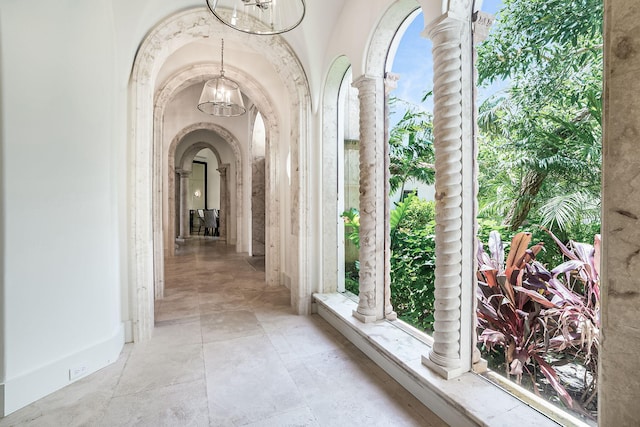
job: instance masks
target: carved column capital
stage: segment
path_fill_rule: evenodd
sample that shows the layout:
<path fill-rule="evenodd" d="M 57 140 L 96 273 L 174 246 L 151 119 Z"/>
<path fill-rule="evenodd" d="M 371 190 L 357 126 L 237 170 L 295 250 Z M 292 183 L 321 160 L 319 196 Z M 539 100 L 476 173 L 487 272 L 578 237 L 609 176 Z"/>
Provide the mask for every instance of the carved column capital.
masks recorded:
<path fill-rule="evenodd" d="M 400 78 L 400 75 L 395 73 L 390 72 L 386 72 L 385 75 L 384 79 L 385 95 L 389 95 L 393 90 L 397 89 L 398 84 L 397 83 Z"/>
<path fill-rule="evenodd" d="M 176 173 L 178 173 L 181 179 L 188 178 L 191 176 L 192 171 L 183 169 L 176 169 Z"/>
<path fill-rule="evenodd" d="M 451 12 L 441 16 L 429 24 L 424 30 L 423 35 L 429 38 L 434 44 L 433 48 L 435 51 L 435 44 L 444 41 L 456 42 L 460 43 L 462 39 L 461 35 L 463 27 L 467 24 L 468 20 L 464 19 L 457 15 Z"/>

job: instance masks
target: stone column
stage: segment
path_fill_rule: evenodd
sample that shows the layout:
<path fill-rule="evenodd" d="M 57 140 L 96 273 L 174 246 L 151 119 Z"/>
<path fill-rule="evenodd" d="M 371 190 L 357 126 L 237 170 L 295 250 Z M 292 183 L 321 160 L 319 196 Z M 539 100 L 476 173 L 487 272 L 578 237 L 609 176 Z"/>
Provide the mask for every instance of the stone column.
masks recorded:
<path fill-rule="evenodd" d="M 219 224 L 219 235 L 220 239 L 227 240 L 227 225 L 228 223 L 229 199 L 228 176 L 229 164 L 223 164 L 217 169 L 220 174 L 220 201 Z"/>
<path fill-rule="evenodd" d="M 473 172 L 472 107 L 470 23 L 447 13 L 426 27 L 426 33 L 433 43 L 434 81 L 434 138 L 436 182 L 435 187 L 436 209 L 436 250 L 434 343 L 428 357 L 423 356 L 423 363 L 444 377 L 452 378 L 471 368 L 471 335 L 473 331 L 473 287 L 475 274 L 473 270 L 474 246 Z"/>
<path fill-rule="evenodd" d="M 604 33 L 603 149 L 603 162 L 601 282 L 601 325 L 598 389 L 599 418 L 598 424 L 604 426 L 637 426 L 640 419 L 640 382 L 637 377 L 640 343 L 640 329 L 638 322 L 640 299 L 640 154 L 638 149 L 640 130 L 640 81 L 637 77 L 640 72 L 640 35 L 638 31 L 640 9 L 636 0 L 605 0 Z"/>
<path fill-rule="evenodd" d="M 353 315 L 364 323 L 383 319 L 385 314 L 385 200 L 389 197 L 385 193 L 384 172 L 379 170 L 387 165 L 385 161 L 384 120 L 384 86 L 382 77 L 376 77 L 363 75 L 352 83 L 359 91 L 360 111 L 360 248 L 359 303 Z"/>
<path fill-rule="evenodd" d="M 178 171 L 180 178 L 179 182 L 180 188 L 180 230 L 178 239 L 183 240 L 190 237 L 190 218 L 188 206 L 189 190 L 189 178 L 192 171 L 180 170 Z"/>
<path fill-rule="evenodd" d="M 477 10 L 473 16 L 473 33 L 472 37 L 473 51 L 473 86 L 474 100 L 477 99 L 477 87 L 478 75 L 476 66 L 477 54 L 476 46 L 488 37 L 490 29 L 496 19 L 493 15 Z M 477 333 L 472 333 L 472 363 L 474 372 L 479 373 L 483 373 L 488 370 L 487 361 L 481 358 L 481 353 L 477 345 Z M 474 145 L 473 156 L 477 159 L 478 146 L 477 139 L 479 132 L 477 120 L 478 114 L 478 105 L 474 101 L 473 110 L 474 115 L 473 126 L 473 141 Z M 473 325 L 477 325 L 477 299 L 473 297 Z M 478 192 L 478 184 L 476 179 L 473 190 L 476 195 Z M 474 174 L 478 173 L 477 164 L 474 169 Z M 474 220 L 474 225 L 477 231 L 477 220 Z"/>
<path fill-rule="evenodd" d="M 391 259 L 390 206 L 390 200 L 388 196 L 390 193 L 390 173 L 389 124 L 389 94 L 397 88 L 397 82 L 400 77 L 398 74 L 387 72 L 384 79 L 384 156 L 385 163 L 384 172 L 384 189 L 385 195 L 384 230 L 385 242 L 384 253 L 385 251 L 384 266 L 385 271 L 384 278 L 384 290 L 385 318 L 389 320 L 397 320 L 397 313 L 393 310 L 393 306 L 391 300 L 391 267 L 390 263 Z"/>

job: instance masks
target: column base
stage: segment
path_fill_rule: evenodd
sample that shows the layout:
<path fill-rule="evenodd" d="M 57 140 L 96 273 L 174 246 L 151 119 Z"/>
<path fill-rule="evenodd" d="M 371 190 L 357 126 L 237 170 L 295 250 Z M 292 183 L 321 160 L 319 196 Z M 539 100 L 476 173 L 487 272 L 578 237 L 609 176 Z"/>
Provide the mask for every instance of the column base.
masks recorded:
<path fill-rule="evenodd" d="M 446 368 L 436 364 L 431 360 L 428 356 L 422 355 L 422 364 L 426 366 L 433 371 L 445 379 L 449 380 L 458 377 L 467 371 L 460 368 Z"/>
<path fill-rule="evenodd" d="M 358 310 L 353 310 L 352 313 L 353 317 L 354 317 L 363 323 L 372 323 L 377 321 L 378 320 L 376 316 L 374 315 L 365 315 L 358 312 L 356 311 Z"/>
<path fill-rule="evenodd" d="M 385 315 L 386 320 L 393 321 L 397 320 L 398 318 L 397 314 L 395 311 L 391 311 Z"/>
<path fill-rule="evenodd" d="M 473 363 L 472 368 L 473 372 L 477 374 L 482 374 L 487 372 L 488 370 L 488 363 L 485 359 L 481 359 L 477 362 Z"/>

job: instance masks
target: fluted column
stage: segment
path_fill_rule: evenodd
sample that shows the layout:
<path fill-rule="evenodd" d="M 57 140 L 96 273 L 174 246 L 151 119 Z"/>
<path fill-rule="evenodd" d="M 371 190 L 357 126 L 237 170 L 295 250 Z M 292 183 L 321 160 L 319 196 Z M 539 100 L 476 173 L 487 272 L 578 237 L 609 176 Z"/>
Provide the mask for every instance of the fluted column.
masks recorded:
<path fill-rule="evenodd" d="M 462 289 L 473 290 L 473 250 L 473 216 L 473 163 L 469 163 L 468 158 L 473 159 L 472 125 L 471 82 L 471 48 L 469 35 L 470 23 L 449 15 L 444 15 L 426 28 L 426 33 L 433 43 L 434 81 L 434 138 L 436 182 L 435 187 L 436 209 L 436 250 L 434 343 L 428 357 L 423 356 L 424 363 L 446 378 L 454 377 L 470 369 L 471 361 L 472 304 L 473 298 L 472 292 L 467 292 L 463 300 Z M 463 348 L 461 337 L 465 339 Z M 463 163 L 467 169 L 463 172 Z"/>
<path fill-rule="evenodd" d="M 217 169 L 220 174 L 220 201 L 219 224 L 219 235 L 221 239 L 227 239 L 227 226 L 228 222 L 229 200 L 228 175 L 229 164 L 223 164 Z"/>
<path fill-rule="evenodd" d="M 180 170 L 178 171 L 180 178 L 179 182 L 180 188 L 180 226 L 179 239 L 183 240 L 190 237 L 190 223 L 188 203 L 187 203 L 189 195 L 189 178 L 192 171 Z"/>
<path fill-rule="evenodd" d="M 352 314 L 364 323 L 383 319 L 385 314 L 385 236 L 384 232 L 385 200 L 389 197 L 385 193 L 384 172 L 381 168 L 389 167 L 385 161 L 384 120 L 384 91 L 383 78 L 364 75 L 354 81 L 353 86 L 359 90 L 360 120 L 360 201 L 360 261 L 359 284 L 359 301 L 357 309 Z"/>

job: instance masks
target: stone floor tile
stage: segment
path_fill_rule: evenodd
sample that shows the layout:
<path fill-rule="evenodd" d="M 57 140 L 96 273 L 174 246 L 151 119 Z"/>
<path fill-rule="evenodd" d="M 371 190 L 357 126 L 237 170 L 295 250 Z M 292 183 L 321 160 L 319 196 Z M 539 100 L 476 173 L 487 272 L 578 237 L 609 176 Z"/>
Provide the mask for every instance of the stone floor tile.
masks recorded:
<path fill-rule="evenodd" d="M 207 292 L 201 292 L 199 295 L 199 307 L 200 313 L 204 314 L 223 311 L 245 311 L 251 308 L 249 303 L 246 299 L 243 292 L 239 290 L 232 289 L 218 290 Z"/>
<path fill-rule="evenodd" d="M 267 337 L 246 337 L 230 342 L 205 344 L 204 349 L 210 417 L 213 425 L 224 425 L 228 423 L 240 425 L 259 421 L 303 406 L 299 391 Z M 233 353 L 228 352 L 231 345 Z"/>
<path fill-rule="evenodd" d="M 239 311 L 226 311 L 210 314 L 201 314 L 202 340 L 205 343 L 215 341 L 220 341 L 249 336 L 263 335 L 264 331 L 256 317 L 251 311 L 243 310 Z"/>
<path fill-rule="evenodd" d="M 268 287 L 264 281 L 264 272 L 260 270 L 261 260 L 247 259 L 246 254 L 238 254 L 233 247 L 209 238 L 196 237 L 165 260 L 165 297 L 155 303 L 156 323 L 153 336 L 148 342 L 126 345 L 118 362 L 0 420 L 0 426 L 68 427 L 85 426 L 250 426 L 254 427 L 309 426 L 410 426 L 443 427 L 443 423 L 319 316 L 297 316 L 290 305 L 290 293 L 285 287 Z"/>
<path fill-rule="evenodd" d="M 162 352 L 170 351 L 171 347 L 193 344 L 202 344 L 202 339 L 200 321 L 200 316 L 197 312 L 195 315 L 181 318 L 163 321 L 157 321 L 154 329 L 153 336 L 150 342 L 143 344 L 153 351 Z"/>
<path fill-rule="evenodd" d="M 105 412 L 104 417 L 98 425 L 106 427 L 121 426 L 173 427 L 182 426 L 209 426 L 205 381 L 201 378 L 193 382 L 177 384 L 125 396 L 115 397 L 110 403 Z"/>
<path fill-rule="evenodd" d="M 199 301 L 197 295 L 191 295 L 175 300 L 163 300 L 157 316 L 155 320 L 159 322 L 166 320 L 178 319 L 198 313 L 199 305 Z"/>
<path fill-rule="evenodd" d="M 320 427 L 320 424 L 318 424 L 314 415 L 308 407 L 305 406 L 300 408 L 273 416 L 269 418 L 253 423 L 245 424 L 245 427 Z"/>
<path fill-rule="evenodd" d="M 339 339 L 322 326 L 323 321 L 316 316 L 300 317 L 302 316 L 293 316 L 289 319 L 281 318 L 275 321 L 262 322 L 262 325 L 281 358 L 286 361 L 304 358 L 326 352 L 334 351 L 341 344 Z"/>
<path fill-rule="evenodd" d="M 157 347 L 150 343 L 137 345 L 133 350 L 125 367 L 121 380 L 116 388 L 115 395 L 120 396 L 134 394 L 165 386 L 196 381 L 204 377 L 204 369 L 201 344 L 195 344 L 167 347 L 167 351 L 157 351 Z"/>

